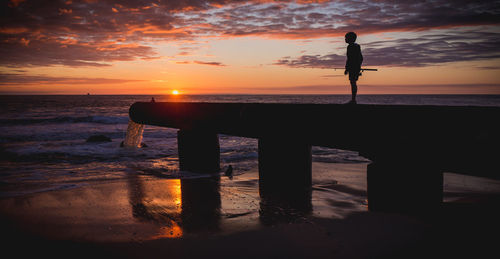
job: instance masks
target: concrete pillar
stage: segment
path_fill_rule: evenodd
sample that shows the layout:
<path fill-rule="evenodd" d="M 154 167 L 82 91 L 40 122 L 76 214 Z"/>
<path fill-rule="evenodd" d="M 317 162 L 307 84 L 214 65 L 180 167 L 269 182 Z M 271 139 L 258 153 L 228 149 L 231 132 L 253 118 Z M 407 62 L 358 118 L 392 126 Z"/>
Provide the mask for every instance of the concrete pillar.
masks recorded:
<path fill-rule="evenodd" d="M 437 209 L 441 206 L 443 198 L 443 172 L 435 166 L 424 159 L 421 162 L 416 159 L 406 159 L 399 157 L 391 157 L 393 159 L 387 158 L 379 159 L 368 165 L 367 174 L 367 186 L 368 204 L 369 210 L 374 211 L 414 213 L 418 214 L 423 213 L 431 212 Z"/>
<path fill-rule="evenodd" d="M 220 171 L 220 149 L 218 136 L 216 133 L 192 130 L 178 130 L 178 149 L 180 170 L 196 172 L 213 173 Z"/>
<path fill-rule="evenodd" d="M 311 145 L 290 139 L 268 138 L 262 138 L 258 140 L 258 151 L 259 173 L 260 180 L 272 184 L 278 184 L 286 182 L 296 187 L 301 186 L 310 187 L 312 179 L 311 176 L 312 168 Z"/>

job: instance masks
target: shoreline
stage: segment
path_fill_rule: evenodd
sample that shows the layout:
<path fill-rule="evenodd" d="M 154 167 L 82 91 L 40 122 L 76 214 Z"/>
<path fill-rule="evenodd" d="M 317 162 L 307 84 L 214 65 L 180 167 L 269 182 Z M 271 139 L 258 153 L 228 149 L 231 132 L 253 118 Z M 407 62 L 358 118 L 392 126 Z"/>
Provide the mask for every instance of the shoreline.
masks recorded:
<path fill-rule="evenodd" d="M 212 220 L 218 229 L 212 230 L 212 234 L 231 233 L 252 229 L 262 228 L 261 215 L 263 204 L 259 196 L 258 169 L 255 168 L 235 177 L 231 180 L 224 176 L 215 181 L 210 178 L 199 178 L 177 179 L 160 178 L 153 175 L 131 174 L 124 178 L 91 183 L 75 184 L 70 188 L 53 189 L 16 196 L 0 197 L 0 215 L 14 219 L 39 235 L 57 239 L 72 239 L 95 242 L 145 240 L 163 237 L 167 238 L 185 235 L 179 225 L 183 220 L 194 221 L 194 225 L 209 225 L 201 221 Z M 282 220 L 295 222 L 311 216 L 327 218 L 341 218 L 353 212 L 366 210 L 365 188 L 366 182 L 364 175 L 366 168 L 365 163 L 338 164 L 313 162 L 313 196 L 307 201 L 300 201 L 312 204 L 310 210 L 301 211 L 303 204 L 285 204 L 283 210 L 284 218 L 270 218 L 279 225 Z M 72 231 L 53 231 L 46 227 L 39 226 L 50 226 L 54 229 L 69 229 Z M 202 232 L 210 232 L 209 228 L 197 227 Z M 273 212 L 274 207 L 283 204 L 272 204 L 268 209 Z M 115 231 L 106 231 L 109 226 Z M 297 206 L 298 210 L 286 206 Z M 332 200 L 338 201 L 333 205 Z"/>
<path fill-rule="evenodd" d="M 70 189 L 53 191 L 0 199 L 1 221 L 4 237 L 10 237 L 2 245 L 22 257 L 29 256 L 32 251 L 52 257 L 75 257 L 103 256 L 137 258 L 167 256 L 175 258 L 216 256 L 222 258 L 261 258 L 283 257 L 292 258 L 325 257 L 354 258 L 419 257 L 427 255 L 437 248 L 437 254 L 463 256 L 496 253 L 494 244 L 498 242 L 497 234 L 500 229 L 496 208 L 500 203 L 500 193 L 495 193 L 499 181 L 445 173 L 445 197 L 449 198 L 439 213 L 422 218 L 405 215 L 369 212 L 365 204 L 366 164 L 334 164 L 313 162 L 313 193 L 310 201 L 312 205 L 311 210 L 301 211 L 303 207 L 281 208 L 284 217 L 273 218 L 272 225 L 263 224 L 262 212 L 263 206 L 259 196 L 257 169 L 252 170 L 232 180 L 223 177 L 218 181 L 183 181 L 176 179 L 159 179 L 137 175 L 124 180 L 118 180 Z"/>

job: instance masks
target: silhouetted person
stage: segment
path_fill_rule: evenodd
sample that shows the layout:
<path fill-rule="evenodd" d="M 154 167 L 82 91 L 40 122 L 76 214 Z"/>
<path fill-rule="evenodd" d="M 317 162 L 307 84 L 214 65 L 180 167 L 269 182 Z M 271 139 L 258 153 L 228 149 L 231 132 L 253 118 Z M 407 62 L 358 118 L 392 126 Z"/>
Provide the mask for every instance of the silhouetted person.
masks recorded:
<path fill-rule="evenodd" d="M 155 100 L 153 96 L 151 99 L 151 102 L 155 102 Z"/>
<path fill-rule="evenodd" d="M 356 104 L 357 85 L 356 82 L 360 74 L 362 61 L 363 61 L 363 57 L 361 53 L 360 45 L 355 43 L 357 36 L 354 32 L 348 32 L 345 36 L 345 42 L 349 44 L 347 48 L 347 57 L 344 74 L 349 74 L 349 78 L 351 86 L 352 94 L 352 100 L 348 103 L 352 104 Z"/>

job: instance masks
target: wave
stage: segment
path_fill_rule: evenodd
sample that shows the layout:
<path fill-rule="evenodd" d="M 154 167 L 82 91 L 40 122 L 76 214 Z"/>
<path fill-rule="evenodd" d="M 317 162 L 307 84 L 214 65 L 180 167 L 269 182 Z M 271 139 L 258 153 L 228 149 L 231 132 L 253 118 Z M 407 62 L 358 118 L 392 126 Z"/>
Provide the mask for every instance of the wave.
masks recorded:
<path fill-rule="evenodd" d="M 77 134 L 71 133 L 67 135 L 61 133 L 48 136 L 42 135 L 34 135 L 38 139 L 29 141 L 28 136 L 23 136 L 18 143 L 3 143 L 0 147 L 0 161 L 32 162 L 63 162 L 75 164 L 87 163 L 94 161 L 104 162 L 133 161 L 139 161 L 177 156 L 177 144 L 175 132 L 153 132 L 145 137 L 143 141 L 149 147 L 138 149 L 120 148 L 120 143 L 123 139 L 123 132 L 106 132 L 102 134 L 109 137 L 113 141 L 101 143 L 88 143 L 84 141 L 90 134 Z M 250 145 L 246 139 L 228 138 L 220 141 L 221 148 L 220 153 L 221 163 L 228 164 L 244 164 L 258 161 L 258 154 L 257 145 Z M 337 163 L 365 163 L 371 161 L 352 151 L 320 147 L 314 146 L 312 150 L 312 158 L 314 162 Z"/>
<path fill-rule="evenodd" d="M 61 190 L 65 190 L 78 188 L 86 185 L 88 184 L 83 183 L 81 184 L 54 184 L 45 186 L 41 186 L 38 188 L 32 188 L 34 189 L 29 188 L 22 190 L 15 190 L 9 191 L 9 190 L 1 192 L 0 193 L 0 197 L 2 198 L 15 197 L 28 195 L 38 193 L 54 191 Z"/>
<path fill-rule="evenodd" d="M 30 118 L 0 119 L 0 124 L 5 125 L 21 125 L 44 124 L 49 124 L 72 123 L 89 123 L 112 124 L 127 124 L 129 119 L 128 117 L 124 116 L 79 116 L 75 117 L 67 116 L 59 116 L 61 117 L 45 118 Z"/>

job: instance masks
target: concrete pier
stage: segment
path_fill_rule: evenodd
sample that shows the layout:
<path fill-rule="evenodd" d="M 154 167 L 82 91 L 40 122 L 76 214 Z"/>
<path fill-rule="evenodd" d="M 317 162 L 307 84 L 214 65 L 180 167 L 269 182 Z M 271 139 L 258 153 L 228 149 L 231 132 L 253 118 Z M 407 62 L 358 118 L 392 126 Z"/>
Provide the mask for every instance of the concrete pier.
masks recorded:
<path fill-rule="evenodd" d="M 180 129 L 177 136 L 178 142 L 178 150 L 180 170 L 186 171 L 199 172 L 214 173 L 220 171 L 220 149 L 218 136 L 216 133 L 203 131 L 191 130 L 184 130 Z"/>
<path fill-rule="evenodd" d="M 156 103 L 140 102 L 132 105 L 129 113 L 132 120 L 137 123 L 181 129 L 178 135 L 180 170 L 204 172 L 215 172 L 220 171 L 218 133 L 259 139 L 259 171 L 261 192 L 269 197 L 279 197 L 283 194 L 289 198 L 298 193 L 310 193 L 311 181 L 311 145 L 357 151 L 374 162 L 368 166 L 368 199 L 369 209 L 375 211 L 425 212 L 439 207 L 442 201 L 443 171 L 474 175 L 498 177 L 499 165 L 496 161 L 499 155 L 500 137 L 500 125 L 496 122 L 500 115 L 500 107 L 472 107 L 381 105 L 260 104 L 252 103 Z M 277 190 L 282 194 L 276 196 L 272 189 Z"/>
<path fill-rule="evenodd" d="M 285 182 L 294 189 L 299 188 L 311 188 L 312 177 L 311 174 L 312 173 L 311 146 L 310 144 L 298 142 L 291 139 L 269 138 L 262 138 L 258 140 L 258 149 L 259 177 L 263 183 L 273 186 L 277 184 Z"/>

